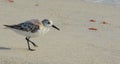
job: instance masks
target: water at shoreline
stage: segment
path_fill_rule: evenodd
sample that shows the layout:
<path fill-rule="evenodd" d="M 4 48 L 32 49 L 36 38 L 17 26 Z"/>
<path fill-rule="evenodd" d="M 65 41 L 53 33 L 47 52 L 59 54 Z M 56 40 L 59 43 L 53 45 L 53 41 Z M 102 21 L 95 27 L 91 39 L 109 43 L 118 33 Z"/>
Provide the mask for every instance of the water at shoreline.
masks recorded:
<path fill-rule="evenodd" d="M 120 6 L 120 0 L 80 0 L 83 1 L 87 2 L 96 3 L 107 4 L 111 5 Z"/>

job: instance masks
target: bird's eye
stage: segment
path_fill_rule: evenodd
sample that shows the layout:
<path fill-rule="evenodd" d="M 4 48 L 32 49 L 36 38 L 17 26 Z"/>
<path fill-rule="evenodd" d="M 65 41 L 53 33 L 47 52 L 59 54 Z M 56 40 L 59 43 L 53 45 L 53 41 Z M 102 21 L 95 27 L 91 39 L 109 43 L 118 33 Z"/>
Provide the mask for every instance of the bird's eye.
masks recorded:
<path fill-rule="evenodd" d="M 50 22 L 47 23 L 50 24 Z"/>

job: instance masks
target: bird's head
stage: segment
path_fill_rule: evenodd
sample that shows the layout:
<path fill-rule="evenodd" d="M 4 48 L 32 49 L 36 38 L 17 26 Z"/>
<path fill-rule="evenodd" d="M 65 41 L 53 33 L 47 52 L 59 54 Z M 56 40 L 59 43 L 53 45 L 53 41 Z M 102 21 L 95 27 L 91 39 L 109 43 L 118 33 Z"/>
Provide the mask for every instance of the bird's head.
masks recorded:
<path fill-rule="evenodd" d="M 42 19 L 42 24 L 46 27 L 52 27 L 58 30 L 61 30 L 59 28 L 55 26 L 51 20 L 45 19 L 43 21 Z"/>

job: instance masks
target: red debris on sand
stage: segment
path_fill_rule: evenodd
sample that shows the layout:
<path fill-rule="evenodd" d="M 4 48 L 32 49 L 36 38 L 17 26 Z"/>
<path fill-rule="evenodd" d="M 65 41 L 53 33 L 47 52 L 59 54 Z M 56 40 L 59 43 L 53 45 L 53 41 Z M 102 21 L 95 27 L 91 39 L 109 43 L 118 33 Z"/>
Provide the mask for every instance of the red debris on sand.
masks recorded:
<path fill-rule="evenodd" d="M 92 19 L 90 19 L 90 22 L 96 22 L 96 20 Z"/>
<path fill-rule="evenodd" d="M 97 31 L 98 29 L 93 27 L 92 28 L 88 28 L 89 30 L 93 30 Z"/>
<path fill-rule="evenodd" d="M 15 1 L 13 0 L 9 0 L 7 1 L 13 3 Z"/>
<path fill-rule="evenodd" d="M 105 21 L 103 21 L 102 24 L 109 24 Z"/>

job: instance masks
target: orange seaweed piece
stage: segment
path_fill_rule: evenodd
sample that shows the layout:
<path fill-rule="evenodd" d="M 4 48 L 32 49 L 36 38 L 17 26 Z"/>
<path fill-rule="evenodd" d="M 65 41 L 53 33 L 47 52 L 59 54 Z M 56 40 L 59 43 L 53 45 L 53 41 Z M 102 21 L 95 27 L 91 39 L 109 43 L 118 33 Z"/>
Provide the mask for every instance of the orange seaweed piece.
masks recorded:
<path fill-rule="evenodd" d="M 92 19 L 90 19 L 90 22 L 96 22 L 96 20 Z"/>
<path fill-rule="evenodd" d="M 93 27 L 91 28 L 87 28 L 90 30 L 95 30 L 95 31 L 99 29 Z"/>

